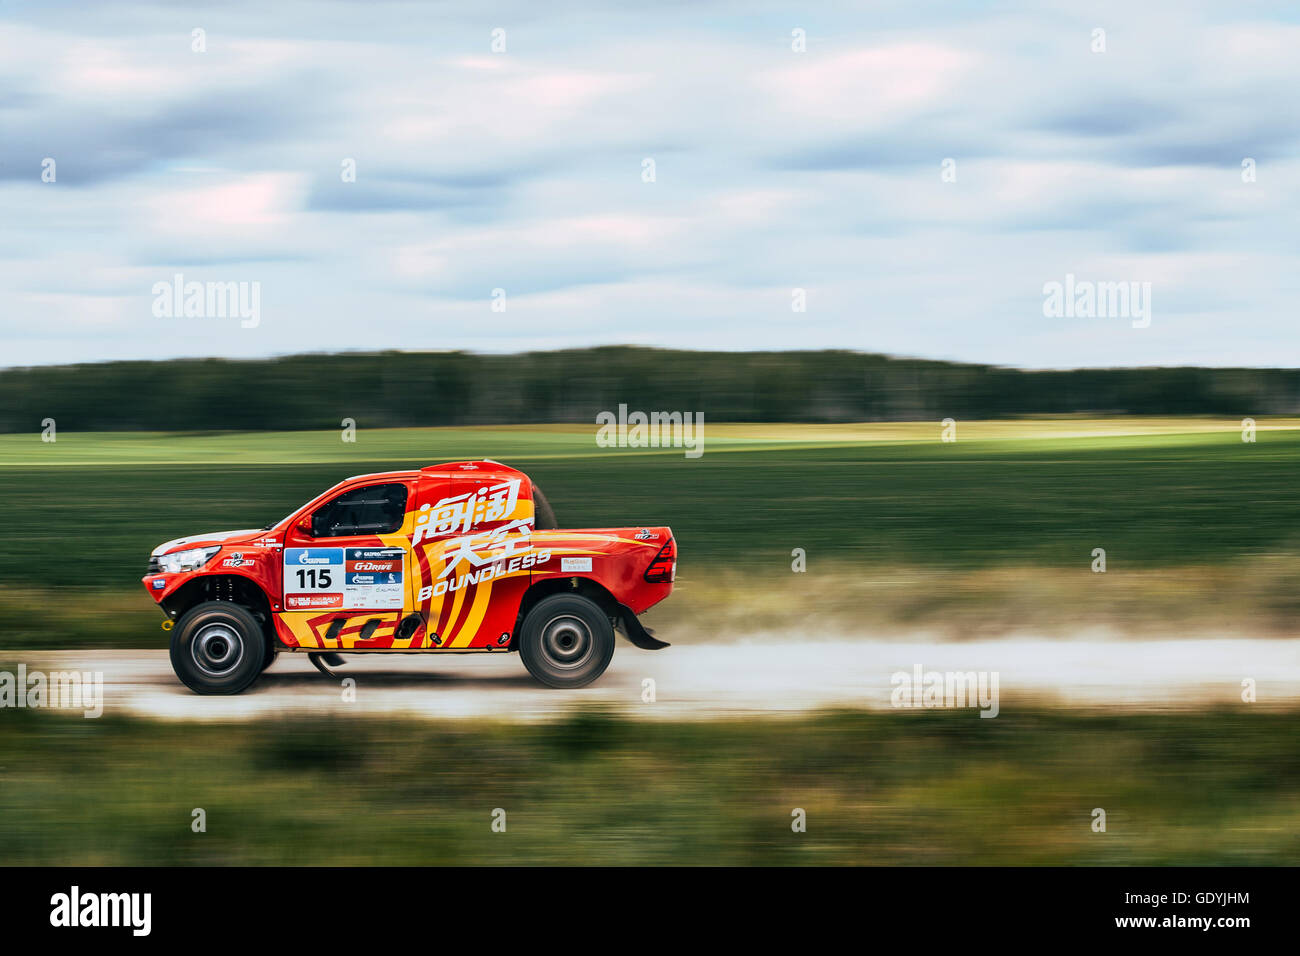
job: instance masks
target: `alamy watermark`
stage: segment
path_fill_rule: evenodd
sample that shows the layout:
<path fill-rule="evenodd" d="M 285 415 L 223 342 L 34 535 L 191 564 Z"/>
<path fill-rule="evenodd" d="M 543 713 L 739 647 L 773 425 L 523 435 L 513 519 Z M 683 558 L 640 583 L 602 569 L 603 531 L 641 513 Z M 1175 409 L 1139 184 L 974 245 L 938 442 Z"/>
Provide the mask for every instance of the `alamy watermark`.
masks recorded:
<path fill-rule="evenodd" d="M 1043 316 L 1050 318 L 1129 318 L 1133 328 L 1146 328 L 1150 326 L 1152 315 L 1152 283 L 1148 281 L 1107 281 L 1077 280 L 1073 273 L 1067 273 L 1064 282 L 1050 281 L 1043 285 Z"/>
<path fill-rule="evenodd" d="M 86 892 L 74 884 L 67 893 L 56 893 L 50 897 L 51 910 L 49 920 L 51 926 L 58 928 L 112 928 L 117 927 L 130 929 L 135 937 L 149 936 L 151 929 L 152 894 L 148 892 Z"/>
<path fill-rule="evenodd" d="M 157 281 L 152 288 L 154 299 L 152 309 L 154 317 L 162 318 L 240 318 L 242 327 L 248 329 L 259 327 L 261 319 L 261 292 L 260 281 L 238 281 L 216 282 L 185 281 L 183 274 L 177 272 L 170 281 Z"/>
<path fill-rule="evenodd" d="M 979 708 L 981 718 L 996 718 L 999 712 L 999 672 L 953 672 L 923 671 L 921 664 L 915 664 L 912 671 L 897 671 L 891 675 L 890 683 L 894 688 L 891 694 L 891 705 L 897 708 Z"/>
<path fill-rule="evenodd" d="M 86 719 L 99 718 L 103 712 L 103 672 L 58 671 L 49 673 L 28 670 L 25 664 L 20 664 L 16 673 L 0 670 L 0 708 L 47 708 L 80 709 Z"/>
<path fill-rule="evenodd" d="M 626 404 L 619 404 L 617 414 L 611 411 L 600 411 L 594 422 L 600 426 L 596 435 L 596 446 L 604 448 L 685 448 L 685 457 L 692 459 L 700 458 L 704 451 L 704 414 L 699 412 L 675 412 L 657 411 L 648 413 L 640 411 L 629 412 Z"/>

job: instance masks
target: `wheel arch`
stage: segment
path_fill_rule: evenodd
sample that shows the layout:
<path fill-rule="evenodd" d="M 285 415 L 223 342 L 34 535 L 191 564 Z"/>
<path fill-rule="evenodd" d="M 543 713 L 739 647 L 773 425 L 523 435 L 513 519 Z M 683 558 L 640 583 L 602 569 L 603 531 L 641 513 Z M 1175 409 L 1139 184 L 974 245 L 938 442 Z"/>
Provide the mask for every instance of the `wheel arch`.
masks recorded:
<path fill-rule="evenodd" d="M 274 651 L 278 642 L 275 633 L 270 599 L 258 583 L 247 576 L 231 574 L 200 575 L 184 584 L 160 603 L 165 613 L 173 620 L 177 620 L 193 607 L 208 601 L 226 601 L 246 607 L 258 621 L 269 643 L 270 649 Z"/>
<path fill-rule="evenodd" d="M 555 594 L 576 594 L 588 598 L 596 603 L 617 628 L 621 611 L 619 602 L 609 590 L 593 579 L 577 576 L 550 577 L 534 582 L 524 594 L 521 600 L 510 645 L 511 650 L 517 650 L 517 643 L 524 620 L 535 605 L 545 598 Z"/>
<path fill-rule="evenodd" d="M 510 645 L 511 650 L 518 650 L 518 640 L 524 620 L 531 609 L 543 598 L 556 594 L 577 594 L 588 598 L 597 604 L 609 619 L 616 632 L 621 632 L 632 644 L 643 649 L 657 650 L 670 645 L 657 639 L 642 625 L 633 611 L 617 599 L 606 587 L 596 580 L 579 576 L 567 576 L 546 578 L 531 585 L 521 601 Z"/>

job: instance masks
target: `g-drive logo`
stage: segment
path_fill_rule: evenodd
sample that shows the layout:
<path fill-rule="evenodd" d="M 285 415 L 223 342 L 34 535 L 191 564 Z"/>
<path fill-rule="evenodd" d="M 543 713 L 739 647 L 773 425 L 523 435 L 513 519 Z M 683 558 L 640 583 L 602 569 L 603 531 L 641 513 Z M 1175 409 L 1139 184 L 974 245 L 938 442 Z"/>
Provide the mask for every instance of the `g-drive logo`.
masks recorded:
<path fill-rule="evenodd" d="M 50 924 L 54 927 L 68 928 L 131 927 L 134 936 L 148 936 L 151 931 L 151 893 L 82 893 L 77 885 L 73 885 L 68 893 L 55 893 L 50 900 L 51 905 Z"/>

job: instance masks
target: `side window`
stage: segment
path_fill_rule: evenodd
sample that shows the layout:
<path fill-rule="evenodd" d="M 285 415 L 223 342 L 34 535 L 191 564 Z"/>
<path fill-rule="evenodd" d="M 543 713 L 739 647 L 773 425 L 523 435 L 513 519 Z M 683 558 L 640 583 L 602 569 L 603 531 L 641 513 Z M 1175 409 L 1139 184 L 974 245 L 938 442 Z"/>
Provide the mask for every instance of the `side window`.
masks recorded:
<path fill-rule="evenodd" d="M 402 526 L 405 514 L 408 490 L 403 482 L 365 486 L 347 491 L 318 508 L 312 515 L 312 535 L 317 538 L 394 533 Z"/>

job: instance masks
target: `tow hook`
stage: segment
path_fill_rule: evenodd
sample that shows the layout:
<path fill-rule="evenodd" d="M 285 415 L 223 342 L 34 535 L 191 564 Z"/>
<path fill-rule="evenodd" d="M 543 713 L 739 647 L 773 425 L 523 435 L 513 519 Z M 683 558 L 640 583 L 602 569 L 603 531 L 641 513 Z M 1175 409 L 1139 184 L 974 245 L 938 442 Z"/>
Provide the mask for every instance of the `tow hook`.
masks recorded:
<path fill-rule="evenodd" d="M 174 626 L 174 621 L 169 618 L 168 619 L 164 619 L 161 625 L 162 630 L 166 631 L 170 631 Z"/>

